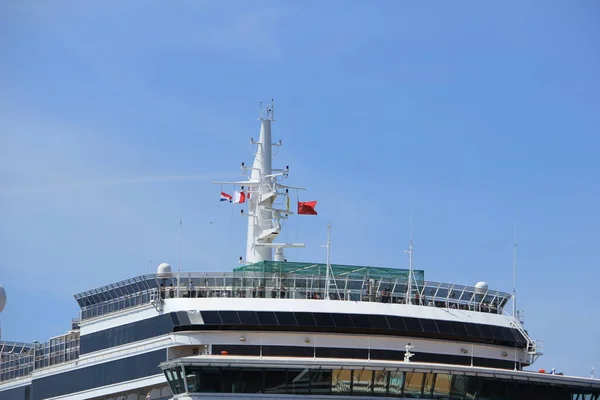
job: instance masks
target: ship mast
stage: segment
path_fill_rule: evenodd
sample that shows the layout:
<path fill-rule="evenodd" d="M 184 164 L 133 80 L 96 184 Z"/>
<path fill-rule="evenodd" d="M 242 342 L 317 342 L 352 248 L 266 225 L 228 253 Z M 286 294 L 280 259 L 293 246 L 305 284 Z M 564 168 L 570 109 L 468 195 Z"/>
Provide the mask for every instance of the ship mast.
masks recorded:
<path fill-rule="evenodd" d="M 274 103 L 272 98 L 270 103 L 264 109 L 261 102 L 259 119 L 261 123 L 259 139 L 255 141 L 253 137 L 250 142 L 256 149 L 252 167 L 248 167 L 242 162 L 242 170 L 245 175 L 250 168 L 250 175 L 248 181 L 232 182 L 215 182 L 213 183 L 240 185 L 242 190 L 247 189 L 248 220 L 246 254 L 245 263 L 251 264 L 263 261 L 272 261 L 274 256 L 275 261 L 285 261 L 284 248 L 297 247 L 305 247 L 300 243 L 278 243 L 274 241 L 281 231 L 282 226 L 281 222 L 293 213 L 290 209 L 277 209 L 275 203 L 278 197 L 287 197 L 289 205 L 289 189 L 305 190 L 303 188 L 285 185 L 279 182 L 289 176 L 289 165 L 282 169 L 272 169 L 273 147 L 278 147 L 282 145 L 281 139 L 276 143 L 272 143 L 271 132 L 271 126 L 274 119 Z"/>

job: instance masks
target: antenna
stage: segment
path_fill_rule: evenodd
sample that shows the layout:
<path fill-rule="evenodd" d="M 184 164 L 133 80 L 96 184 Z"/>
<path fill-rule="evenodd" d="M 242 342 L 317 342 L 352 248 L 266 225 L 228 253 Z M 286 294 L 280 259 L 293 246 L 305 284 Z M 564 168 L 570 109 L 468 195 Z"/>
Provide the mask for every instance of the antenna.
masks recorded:
<path fill-rule="evenodd" d="M 182 220 L 180 216 L 179 227 L 179 247 L 178 266 L 178 272 L 181 272 L 181 261 L 182 243 Z"/>
<path fill-rule="evenodd" d="M 326 261 L 326 277 L 325 281 L 326 286 L 325 291 L 325 299 L 329 300 L 330 298 L 330 271 L 331 267 L 330 258 L 331 236 L 331 224 L 327 224 L 327 243 L 325 247 L 326 247 L 327 254 Z"/>
<path fill-rule="evenodd" d="M 179 227 L 179 247 L 178 264 L 177 285 L 177 297 L 179 297 L 180 283 L 181 264 L 181 260 L 182 240 L 182 219 L 180 216 Z"/>
<path fill-rule="evenodd" d="M 517 243 L 517 237 L 516 218 L 514 221 L 514 238 L 513 259 L 513 318 L 517 317 L 516 316 L 516 265 Z"/>
<path fill-rule="evenodd" d="M 412 288 L 413 271 L 412 266 L 413 241 L 413 234 L 412 211 L 412 206 L 410 212 L 410 234 L 409 249 L 404 251 L 409 254 L 409 271 L 407 287 L 406 304 L 411 304 Z"/>

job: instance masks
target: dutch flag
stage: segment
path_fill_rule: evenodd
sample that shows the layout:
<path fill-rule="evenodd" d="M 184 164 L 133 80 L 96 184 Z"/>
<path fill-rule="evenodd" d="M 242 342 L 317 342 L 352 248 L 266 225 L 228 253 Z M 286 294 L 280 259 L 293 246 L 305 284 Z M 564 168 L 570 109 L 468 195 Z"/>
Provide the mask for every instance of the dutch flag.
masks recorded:
<path fill-rule="evenodd" d="M 221 201 L 227 201 L 231 202 L 232 200 L 232 196 L 224 192 L 221 192 L 220 202 Z"/>

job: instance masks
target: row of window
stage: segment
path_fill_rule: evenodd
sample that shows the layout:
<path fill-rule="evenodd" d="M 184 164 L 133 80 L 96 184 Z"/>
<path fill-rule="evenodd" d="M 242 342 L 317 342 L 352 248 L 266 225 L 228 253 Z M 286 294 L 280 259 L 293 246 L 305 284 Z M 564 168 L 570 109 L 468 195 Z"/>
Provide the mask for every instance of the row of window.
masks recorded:
<path fill-rule="evenodd" d="M 229 393 L 317 395 L 338 395 L 402 397 L 435 399 L 522 400 L 563 400 L 590 399 L 597 400 L 600 392 L 586 391 L 579 388 L 560 386 L 560 387 L 520 381 L 506 381 L 475 376 L 432 373 L 381 370 L 377 371 L 358 369 L 260 368 L 180 366 L 164 370 L 165 375 L 174 394 L 189 393 Z"/>
<path fill-rule="evenodd" d="M 515 329 L 490 325 L 470 323 L 384 315 L 328 313 L 294 312 L 240 311 L 202 311 L 201 315 L 205 326 L 211 326 L 220 329 L 243 327 L 253 329 L 257 327 L 265 329 L 316 331 L 328 332 L 369 333 L 418 337 L 425 337 L 489 343 L 522 348 L 528 344 L 522 334 Z M 181 326 L 176 330 L 191 329 L 180 321 Z"/>
<path fill-rule="evenodd" d="M 212 354 L 222 354 L 248 356 L 283 357 L 293 357 L 355 359 L 383 360 L 400 361 L 404 359 L 405 350 L 362 348 L 349 348 L 301 346 L 242 345 L 224 345 L 212 344 Z M 513 356 L 502 359 L 496 359 L 479 357 L 475 354 L 469 355 L 456 355 L 428 353 L 413 349 L 413 355 L 410 361 L 417 362 L 435 363 L 457 365 L 472 365 L 478 367 L 521 370 L 521 363 L 515 363 Z"/>
<path fill-rule="evenodd" d="M 351 333 L 363 333 L 417 337 L 425 337 L 481 343 L 491 343 L 506 346 L 522 348 L 527 344 L 524 337 L 516 330 L 510 328 L 479 324 L 427 319 L 379 315 L 329 313 L 246 311 L 203 311 L 198 315 L 182 311 L 162 315 L 99 331 L 81 336 L 80 354 L 84 354 L 162 335 L 175 331 L 214 329 L 260 329 L 264 330 Z"/>
<path fill-rule="evenodd" d="M 173 317 L 176 313 L 169 313 L 142 320 L 91 333 L 81 336 L 80 341 L 80 353 L 84 354 L 96 351 L 142 340 L 166 334 L 173 331 L 174 323 Z"/>
<path fill-rule="evenodd" d="M 32 400 L 40 400 L 96 388 L 155 375 L 161 373 L 159 366 L 166 358 L 166 351 L 163 349 L 83 368 L 70 370 L 70 371 L 34 379 L 32 386 Z"/>

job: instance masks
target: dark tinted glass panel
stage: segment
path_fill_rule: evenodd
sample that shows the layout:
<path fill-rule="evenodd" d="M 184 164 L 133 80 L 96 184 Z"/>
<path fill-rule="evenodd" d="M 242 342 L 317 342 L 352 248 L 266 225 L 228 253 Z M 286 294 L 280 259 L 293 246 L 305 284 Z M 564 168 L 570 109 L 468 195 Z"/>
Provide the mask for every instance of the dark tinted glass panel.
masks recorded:
<path fill-rule="evenodd" d="M 501 330 L 503 337 L 504 340 L 507 341 L 511 342 L 515 341 L 515 337 L 514 336 L 511 328 L 502 327 Z"/>
<path fill-rule="evenodd" d="M 290 312 L 277 312 L 275 313 L 280 325 L 285 326 L 297 326 L 298 324 L 294 315 L 294 313 Z"/>
<path fill-rule="evenodd" d="M 176 313 L 170 313 L 154 317 L 91 333 L 81 336 L 80 349 L 80 353 L 84 354 L 137 341 L 162 335 L 173 331 L 174 326 L 172 317 Z"/>
<path fill-rule="evenodd" d="M 313 369 L 311 372 L 310 384 L 311 390 L 311 394 L 328 394 L 331 392 L 332 378 L 332 371 L 327 369 L 328 370 L 318 369 Z"/>
<path fill-rule="evenodd" d="M 433 320 L 421 318 L 420 321 L 423 328 L 424 332 L 431 333 L 439 333 L 436 322 Z"/>
<path fill-rule="evenodd" d="M 253 311 L 239 311 L 238 314 L 241 324 L 246 325 L 259 325 L 259 321 L 255 312 Z"/>
<path fill-rule="evenodd" d="M 236 311 L 220 311 L 219 314 L 224 325 L 239 325 L 240 323 L 239 317 Z"/>
<path fill-rule="evenodd" d="M 478 326 L 481 333 L 482 337 L 487 338 L 493 338 L 493 335 L 491 329 L 489 325 L 481 324 Z"/>
<path fill-rule="evenodd" d="M 201 312 L 204 323 L 204 324 L 209 325 L 221 325 L 221 319 L 218 312 L 216 311 L 203 311 Z"/>
<path fill-rule="evenodd" d="M 472 323 L 465 323 L 465 326 L 467 330 L 468 335 L 474 337 L 481 337 L 481 335 L 479 329 L 477 325 Z"/>
<path fill-rule="evenodd" d="M 312 313 L 306 312 L 297 312 L 295 313 L 294 313 L 299 326 L 316 326 L 316 323 L 314 318 L 313 317 Z"/>
<path fill-rule="evenodd" d="M 468 336 L 467 330 L 465 324 L 466 323 L 458 322 L 451 322 L 452 327 L 455 333 L 455 335 L 459 336 L 464 337 Z"/>
<path fill-rule="evenodd" d="M 490 328 L 492 332 L 492 336 L 495 340 L 500 341 L 504 340 L 503 339 L 502 327 L 493 326 L 490 326 Z"/>
<path fill-rule="evenodd" d="M 188 314 L 187 311 L 180 311 L 176 313 L 179 321 L 179 325 L 190 325 L 190 319 Z"/>
<path fill-rule="evenodd" d="M 180 325 L 181 325 L 179 321 L 178 315 L 177 314 L 179 313 L 174 312 L 172 313 L 170 313 L 170 315 L 173 325 L 177 326 Z"/>
<path fill-rule="evenodd" d="M 368 315 L 360 314 L 352 314 L 351 316 L 353 323 L 356 328 L 366 328 L 370 327 L 370 324 L 369 320 Z"/>
<path fill-rule="evenodd" d="M 276 316 L 274 312 L 256 312 L 257 317 L 261 325 L 274 325 L 274 326 L 279 324 L 277 320 Z"/>
<path fill-rule="evenodd" d="M 37 378 L 33 381 L 31 393 L 34 399 L 41 399 L 50 398 L 109 385 L 155 375 L 162 373 L 158 365 L 166 359 L 165 349 L 155 351 L 117 360 L 107 362 L 97 365 L 81 368 L 58 374 Z"/>
<path fill-rule="evenodd" d="M 265 377 L 265 385 L 264 394 L 282 394 L 286 393 L 287 382 L 285 369 L 266 369 L 264 377 Z"/>
<path fill-rule="evenodd" d="M 407 328 L 403 318 L 396 316 L 387 316 L 387 320 L 391 329 L 401 331 L 407 331 Z"/>
<path fill-rule="evenodd" d="M 514 329 L 513 328 L 513 333 L 517 342 L 517 343 L 524 344 L 526 343 L 526 340 L 520 332 Z"/>
<path fill-rule="evenodd" d="M 404 322 L 407 326 L 407 330 L 413 332 L 421 332 L 424 330 L 423 329 L 419 320 L 420 319 L 414 318 L 404 318 Z"/>
<path fill-rule="evenodd" d="M 452 327 L 452 323 L 449 321 L 437 320 L 436 322 L 438 329 L 441 334 L 449 335 L 453 335 L 454 331 Z"/>
<path fill-rule="evenodd" d="M 332 314 L 333 319 L 336 326 L 336 327 L 347 328 L 353 328 L 354 326 L 351 318 L 350 315 L 346 314 Z"/>
<path fill-rule="evenodd" d="M 202 368 L 189 366 L 185 368 L 188 386 L 188 391 L 197 393 L 206 392 L 222 392 L 223 389 L 222 384 L 222 377 L 218 368 Z"/>
<path fill-rule="evenodd" d="M 335 324 L 331 315 L 332 314 L 326 313 L 314 313 L 313 315 L 316 322 L 316 325 L 320 327 L 331 327 L 335 326 Z"/>
<path fill-rule="evenodd" d="M 372 328 L 379 329 L 388 329 L 389 327 L 386 317 L 383 315 L 370 315 L 369 317 L 369 321 Z"/>

